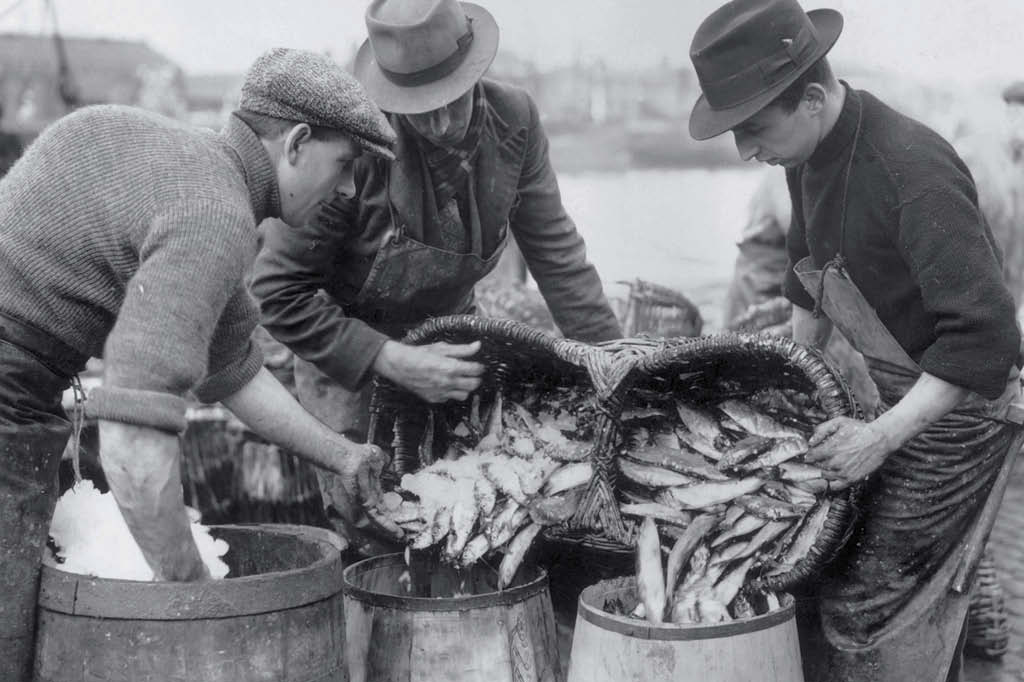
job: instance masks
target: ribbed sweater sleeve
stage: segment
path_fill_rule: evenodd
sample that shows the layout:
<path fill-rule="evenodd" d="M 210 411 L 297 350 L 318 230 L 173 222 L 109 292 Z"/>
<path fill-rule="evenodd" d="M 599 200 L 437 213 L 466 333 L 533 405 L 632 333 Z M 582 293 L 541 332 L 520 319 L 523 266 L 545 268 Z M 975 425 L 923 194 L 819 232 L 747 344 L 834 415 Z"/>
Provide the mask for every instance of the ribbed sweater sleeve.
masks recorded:
<path fill-rule="evenodd" d="M 175 422 L 171 411 L 177 411 L 183 418 L 185 406 L 180 397 L 199 383 L 207 373 L 217 323 L 244 272 L 249 255 L 243 245 L 253 241 L 252 217 L 234 204 L 212 200 L 182 201 L 162 211 L 150 225 L 139 227 L 139 269 L 126 285 L 126 294 L 118 317 L 104 348 L 105 383 L 93 393 L 99 398 L 90 401 L 92 417 L 166 428 Z M 251 357 L 248 351 L 217 350 L 213 355 L 225 358 L 224 367 L 237 367 L 239 356 Z M 151 400 L 152 393 L 178 396 L 172 408 L 165 399 Z"/>
<path fill-rule="evenodd" d="M 210 349 L 207 378 L 193 392 L 203 402 L 214 403 L 234 394 L 255 377 L 263 363 L 262 353 L 258 345 L 250 339 L 258 321 L 258 314 L 255 303 L 245 286 L 240 286 L 235 291 L 217 325 Z"/>

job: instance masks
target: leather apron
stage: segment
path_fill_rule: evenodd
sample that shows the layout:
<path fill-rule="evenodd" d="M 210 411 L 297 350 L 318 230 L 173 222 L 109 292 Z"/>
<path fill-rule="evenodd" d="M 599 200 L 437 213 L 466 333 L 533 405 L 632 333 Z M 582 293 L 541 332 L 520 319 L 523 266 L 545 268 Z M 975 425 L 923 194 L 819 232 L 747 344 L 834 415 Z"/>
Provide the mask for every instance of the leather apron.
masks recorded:
<path fill-rule="evenodd" d="M 870 642 L 855 641 L 831 628 L 825 618 L 823 645 L 829 650 L 817 656 L 826 660 L 826 679 L 894 681 L 916 680 L 945 681 L 951 665 L 958 666 L 959 660 L 953 661 L 958 639 L 961 635 L 969 600 L 968 595 L 952 591 L 951 586 L 963 553 L 958 546 L 924 584 L 918 584 L 913 596 L 881 628 L 874 632 Z M 794 266 L 798 278 L 834 325 L 865 358 L 871 377 L 877 384 L 884 403 L 892 405 L 905 395 L 922 374 L 922 369 L 905 351 L 880 320 L 876 312 L 838 262 L 834 261 L 822 271 L 814 268 L 810 258 L 805 258 Z M 1006 423 L 1020 397 L 1020 378 L 1015 366 L 1011 372 L 1003 395 L 994 401 L 970 393 L 952 413 Z M 998 507 L 1002 495 L 990 495 L 984 505 Z M 975 518 L 984 517 L 984 507 Z"/>
<path fill-rule="evenodd" d="M 474 253 L 461 253 L 429 245 L 408 236 L 397 211 L 389 200 L 393 233 L 384 238 L 366 279 L 352 305 L 345 306 L 346 315 L 362 320 L 393 339 L 399 339 L 431 316 L 468 313 L 474 310 L 474 286 L 497 266 L 508 239 L 509 229 L 506 223 L 499 243 L 489 256 L 483 257 Z M 298 399 L 307 410 L 330 427 L 357 442 L 365 442 L 369 421 L 369 408 L 374 382 L 368 382 L 359 390 L 349 391 L 308 362 L 296 357 L 294 369 Z M 325 509 L 329 512 L 338 483 L 334 474 L 317 469 Z M 382 548 L 370 549 L 373 540 L 342 528 L 337 529 L 366 554 L 378 554 Z M 468 181 L 470 220 L 478 221 L 474 182 Z"/>

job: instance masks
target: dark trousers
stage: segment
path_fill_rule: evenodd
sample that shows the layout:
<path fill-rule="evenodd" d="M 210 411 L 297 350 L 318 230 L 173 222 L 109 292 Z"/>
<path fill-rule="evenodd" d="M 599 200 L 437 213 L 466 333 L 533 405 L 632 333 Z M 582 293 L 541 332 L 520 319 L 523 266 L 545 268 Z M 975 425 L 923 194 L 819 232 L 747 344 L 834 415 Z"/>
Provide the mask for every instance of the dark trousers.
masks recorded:
<path fill-rule="evenodd" d="M 49 526 L 59 491 L 57 480 L 60 461 L 72 428 L 61 406 L 61 397 L 71 380 L 52 371 L 28 352 L 0 338 L 0 596 L 0 680 L 7 682 L 26 682 L 31 679 L 36 618 L 36 605 L 42 554 L 47 541 Z"/>

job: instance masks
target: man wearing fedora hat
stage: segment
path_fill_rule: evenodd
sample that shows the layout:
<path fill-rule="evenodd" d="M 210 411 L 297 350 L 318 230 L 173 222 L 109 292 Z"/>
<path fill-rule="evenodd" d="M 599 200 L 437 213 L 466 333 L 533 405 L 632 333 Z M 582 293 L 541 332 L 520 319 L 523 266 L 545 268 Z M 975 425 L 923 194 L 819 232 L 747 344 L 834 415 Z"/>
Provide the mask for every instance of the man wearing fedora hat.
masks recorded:
<path fill-rule="evenodd" d="M 368 158 L 356 161 L 353 196 L 339 194 L 322 219 L 298 232 L 271 225 L 254 272 L 253 291 L 261 301 L 264 326 L 298 355 L 295 371 L 298 394 L 303 404 L 334 427 L 357 438 L 366 437 L 371 374 L 381 374 L 432 402 L 463 398 L 477 386 L 482 367 L 469 359 L 477 346 L 408 347 L 394 340 L 429 317 L 473 311 L 473 287 L 496 265 L 510 234 L 514 237 L 563 334 L 588 342 L 621 337 L 621 330 L 607 302 L 595 269 L 586 259 L 584 242 L 564 209 L 535 104 L 524 90 L 483 78 L 497 51 L 498 29 L 491 15 L 479 5 L 453 0 L 374 0 L 365 13 L 369 36 L 357 55 L 354 72 L 397 130 L 396 161 L 389 163 Z M 329 505 L 331 482 L 320 481 Z M 307 249 L 311 239 L 321 246 Z"/>
<path fill-rule="evenodd" d="M 871 423 L 841 417 L 820 425 L 813 434 L 807 460 L 822 467 L 835 488 L 862 485 L 861 516 L 850 543 L 819 585 L 820 631 L 806 630 L 804 657 L 809 680 L 937 680 L 959 676 L 959 638 L 968 605 L 957 575 L 969 532 L 1000 500 L 989 494 L 1011 448 L 1019 446 L 1019 336 L 1012 299 L 1001 277 L 999 249 L 979 209 L 974 181 L 962 160 L 939 134 L 834 77 L 825 56 L 842 32 L 842 15 L 827 8 L 805 12 L 795 0 L 734 0 L 712 13 L 698 28 L 689 51 L 703 91 L 688 121 L 691 135 L 700 140 L 731 131 L 741 158 L 785 167 L 793 210 L 784 293 L 793 303 L 794 339 L 822 349 L 834 326 L 863 354 L 880 394 L 880 416 Z"/>
<path fill-rule="evenodd" d="M 60 400 L 90 356 L 104 358 L 104 380 L 85 403 L 85 415 L 99 420 L 102 465 L 108 484 L 133 535 L 158 580 L 196 580 L 209 576 L 191 534 L 180 478 L 179 434 L 186 426 L 186 392 L 205 402 L 221 401 L 254 430 L 309 461 L 339 474 L 341 513 L 355 515 L 357 496 L 375 496 L 384 458 L 379 449 L 351 442 L 309 415 L 262 365 L 259 350 L 251 339 L 258 314 L 243 280 L 257 248 L 257 224 L 274 215 L 293 225 L 303 225 L 346 178 L 362 151 L 390 159 L 394 132 L 357 82 L 326 55 L 276 48 L 257 59 L 246 76 L 237 111 L 218 135 L 138 109 L 118 106 L 85 107 L 45 129 L 0 183 L 0 594 L 0 680 L 30 680 L 38 573 L 57 494 L 57 470 L 71 427 Z"/>

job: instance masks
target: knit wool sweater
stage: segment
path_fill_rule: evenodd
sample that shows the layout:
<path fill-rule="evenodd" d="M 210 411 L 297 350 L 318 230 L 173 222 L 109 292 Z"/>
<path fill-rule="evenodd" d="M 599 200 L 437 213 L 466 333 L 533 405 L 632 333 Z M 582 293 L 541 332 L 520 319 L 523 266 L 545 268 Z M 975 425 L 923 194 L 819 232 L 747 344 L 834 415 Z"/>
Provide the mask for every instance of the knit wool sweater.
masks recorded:
<path fill-rule="evenodd" d="M 790 262 L 783 290 L 794 304 L 810 310 L 815 304 L 793 272 L 793 264 L 808 255 L 819 269 L 841 250 L 846 259 L 847 272 L 902 348 L 928 373 L 992 399 L 1002 394 L 1011 367 L 1017 359 L 1020 340 L 1012 297 L 1002 279 L 1000 251 L 978 205 L 976 188 L 968 169 L 949 144 L 929 128 L 893 110 L 867 92 L 854 90 L 846 85 L 846 100 L 838 121 L 807 162 L 786 173 L 793 205 L 793 218 L 787 241 Z M 841 230 L 846 166 L 850 167 L 844 235 Z"/>
<path fill-rule="evenodd" d="M 93 417 L 175 430 L 184 427 L 184 394 L 192 390 L 202 401 L 213 402 L 234 393 L 254 377 L 263 360 L 251 337 L 258 315 L 242 279 L 257 251 L 257 224 L 266 217 L 280 215 L 275 171 L 261 142 L 246 125 L 234 116 L 221 134 L 196 129 L 152 113 L 121 106 L 86 107 L 61 119 L 43 132 L 0 184 L 0 312 L 46 332 L 84 355 L 104 357 L 105 380 L 87 401 L 87 413 Z"/>

